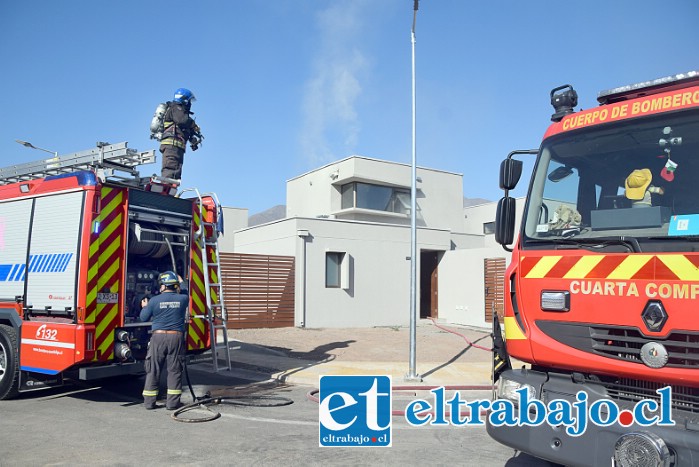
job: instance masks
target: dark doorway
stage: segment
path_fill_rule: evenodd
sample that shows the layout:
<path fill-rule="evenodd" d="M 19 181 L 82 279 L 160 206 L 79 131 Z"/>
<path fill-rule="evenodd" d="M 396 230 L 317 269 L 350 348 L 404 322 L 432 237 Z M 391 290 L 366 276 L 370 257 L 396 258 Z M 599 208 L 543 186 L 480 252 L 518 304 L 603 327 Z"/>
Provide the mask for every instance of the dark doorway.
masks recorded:
<path fill-rule="evenodd" d="M 420 318 L 438 318 L 438 264 L 441 251 L 426 251 L 422 250 L 420 254 Z"/>

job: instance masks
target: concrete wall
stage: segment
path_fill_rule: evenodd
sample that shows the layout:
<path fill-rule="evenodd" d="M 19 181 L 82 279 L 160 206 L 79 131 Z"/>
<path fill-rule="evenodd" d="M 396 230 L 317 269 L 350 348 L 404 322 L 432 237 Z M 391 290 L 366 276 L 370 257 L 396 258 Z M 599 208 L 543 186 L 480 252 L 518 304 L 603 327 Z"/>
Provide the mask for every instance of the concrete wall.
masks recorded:
<path fill-rule="evenodd" d="M 484 259 L 489 258 L 506 258 L 506 265 L 510 262 L 511 255 L 498 245 L 497 247 L 448 251 L 443 256 L 438 267 L 438 314 L 440 319 L 450 323 L 481 327 L 490 327 L 492 324 L 485 322 L 485 292 Z"/>
<path fill-rule="evenodd" d="M 296 256 L 297 250 L 296 241 L 297 243 L 296 224 L 295 219 L 286 219 L 251 227 L 235 232 L 235 250 L 230 252 L 272 255 L 281 255 Z"/>

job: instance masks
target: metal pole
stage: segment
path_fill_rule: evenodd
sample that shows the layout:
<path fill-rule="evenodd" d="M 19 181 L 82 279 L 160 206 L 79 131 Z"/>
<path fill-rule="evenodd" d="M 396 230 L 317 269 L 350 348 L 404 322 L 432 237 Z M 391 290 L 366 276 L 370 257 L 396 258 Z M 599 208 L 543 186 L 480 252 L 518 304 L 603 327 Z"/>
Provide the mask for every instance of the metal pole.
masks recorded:
<path fill-rule="evenodd" d="M 410 291 L 410 339 L 409 372 L 404 379 L 409 380 L 422 380 L 416 373 L 416 315 L 417 309 L 416 304 L 417 286 L 416 288 L 417 252 L 416 217 L 416 183 L 417 179 L 416 170 L 416 92 L 415 69 L 415 31 L 416 17 L 418 9 L 418 0 L 414 0 L 414 14 L 411 32 L 412 58 L 412 154 L 411 177 L 411 249 L 410 260 L 411 264 Z"/>
<path fill-rule="evenodd" d="M 297 229 L 297 235 L 302 242 L 302 267 L 300 268 L 302 281 L 301 292 L 301 304 L 302 312 L 301 316 L 300 327 L 305 328 L 307 327 L 307 285 L 306 287 L 307 279 L 307 244 L 308 238 L 312 236 L 309 231 L 305 229 Z"/>

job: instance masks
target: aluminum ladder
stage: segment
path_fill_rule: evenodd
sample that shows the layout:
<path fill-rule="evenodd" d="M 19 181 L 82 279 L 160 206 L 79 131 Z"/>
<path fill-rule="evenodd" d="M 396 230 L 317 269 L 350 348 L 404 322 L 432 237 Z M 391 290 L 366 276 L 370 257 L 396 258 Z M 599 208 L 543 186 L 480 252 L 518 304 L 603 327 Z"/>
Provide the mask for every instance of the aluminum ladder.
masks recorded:
<path fill-rule="evenodd" d="M 183 190 L 177 195 L 179 196 L 188 191 L 194 191 L 197 197 L 201 219 L 200 229 L 194 234 L 201 249 L 203 274 L 206 293 L 206 314 L 202 316 L 194 316 L 194 318 L 205 319 L 209 325 L 211 349 L 214 371 L 218 372 L 224 369 L 232 370 L 227 324 L 227 312 L 224 305 L 224 290 L 222 284 L 218 237 L 221 232 L 221 228 L 217 222 L 206 222 L 205 217 L 208 208 L 203 199 L 210 198 L 214 203 L 208 209 L 213 209 L 220 223 L 222 219 L 221 206 L 216 193 L 207 193 L 201 194 L 196 188 Z M 225 368 L 219 368 L 219 360 L 218 356 L 221 349 L 224 353 Z M 217 338 L 220 330 L 222 335 L 222 343 Z"/>
<path fill-rule="evenodd" d="M 0 168 L 0 185 L 32 180 L 81 170 L 93 170 L 101 180 L 114 179 L 124 182 L 134 182 L 140 185 L 140 177 L 138 171 L 134 168 L 140 165 L 154 163 L 156 159 L 155 150 L 141 152 L 127 147 L 127 142 L 112 144 L 98 141 L 95 148 L 27 163 Z M 119 174 L 120 171 L 128 175 Z"/>

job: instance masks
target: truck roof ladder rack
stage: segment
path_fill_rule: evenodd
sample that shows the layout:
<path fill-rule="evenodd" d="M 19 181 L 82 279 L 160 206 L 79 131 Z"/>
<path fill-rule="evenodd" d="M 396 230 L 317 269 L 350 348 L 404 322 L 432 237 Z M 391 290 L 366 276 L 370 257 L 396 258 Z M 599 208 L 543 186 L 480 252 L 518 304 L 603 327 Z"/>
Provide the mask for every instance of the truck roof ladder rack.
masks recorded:
<path fill-rule="evenodd" d="M 141 184 L 139 173 L 134 167 L 155 162 L 155 150 L 141 152 L 127 147 L 127 142 L 113 144 L 98 142 L 95 148 L 32 162 L 0 168 L 0 185 L 25 181 L 82 170 L 92 170 L 103 181 L 108 179 L 124 183 L 137 185 Z"/>

